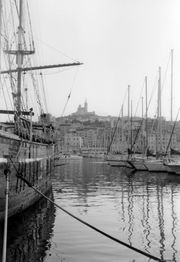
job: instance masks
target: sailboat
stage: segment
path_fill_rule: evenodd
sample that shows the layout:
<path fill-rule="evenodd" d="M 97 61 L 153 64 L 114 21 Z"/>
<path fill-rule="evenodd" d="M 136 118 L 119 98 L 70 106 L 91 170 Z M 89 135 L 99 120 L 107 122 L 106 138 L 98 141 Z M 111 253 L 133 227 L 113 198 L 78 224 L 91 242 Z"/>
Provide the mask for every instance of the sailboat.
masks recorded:
<path fill-rule="evenodd" d="M 41 110 L 40 115 L 34 120 L 35 116 L 33 108 L 29 106 L 29 108 L 25 105 L 23 96 L 24 80 L 28 73 L 31 77 L 34 86 L 37 94 L 37 89 L 34 72 L 44 69 L 62 67 L 77 66 L 82 63 L 78 62 L 63 64 L 36 66 L 32 66 L 31 57 L 35 52 L 34 41 L 30 38 L 30 34 L 26 34 L 25 25 L 32 25 L 26 21 L 25 15 L 30 13 L 25 12 L 28 5 L 25 5 L 28 1 L 21 0 L 15 1 L 13 5 L 11 1 L 0 0 L 0 75 L 1 79 L 0 84 L 2 89 L 7 87 L 7 80 L 11 89 L 13 105 L 11 110 L 6 108 L 0 110 L 0 114 L 11 116 L 10 121 L 0 122 L 0 220 L 4 220 L 5 206 L 5 190 L 8 175 L 9 185 L 9 200 L 8 215 L 9 217 L 21 212 L 34 203 L 39 200 L 40 196 L 20 178 L 24 178 L 45 195 L 51 188 L 51 175 L 54 170 L 54 156 L 55 152 L 54 129 L 53 125 L 48 121 L 48 115 Z M 9 25 L 10 18 L 12 19 L 11 28 Z M 5 63 L 2 58 L 6 58 Z M 14 7 L 15 11 L 11 11 Z"/>
<path fill-rule="evenodd" d="M 162 148 L 162 127 L 161 104 L 161 67 L 159 67 L 159 71 L 158 90 L 158 99 L 157 118 L 157 123 L 156 142 L 156 158 L 148 159 L 144 161 L 144 164 L 148 171 L 153 172 L 168 172 L 168 170 L 164 163 Z"/>
<path fill-rule="evenodd" d="M 164 163 L 164 165 L 168 168 L 168 172 L 173 174 L 180 175 L 180 161 L 179 157 L 180 153 L 178 150 L 173 150 L 175 149 L 171 148 L 169 154 L 169 156 Z M 168 145 L 167 146 L 166 152 L 168 152 L 170 144 L 171 146 L 172 144 L 172 138 L 175 128 L 178 117 L 180 110 L 180 108 L 179 108 L 176 119 L 173 126 L 171 134 Z M 174 154 L 174 158 L 173 156 Z"/>
<path fill-rule="evenodd" d="M 132 124 L 132 111 L 131 114 L 131 124 L 130 123 L 130 85 L 128 85 L 128 119 L 127 124 L 128 126 L 126 131 L 127 133 L 127 137 L 125 140 L 124 133 L 124 129 L 123 124 L 124 126 L 123 119 L 123 105 L 122 105 L 120 113 L 122 113 L 121 132 L 122 132 L 121 135 L 121 151 L 116 154 L 112 152 L 111 154 L 110 152 L 111 148 L 114 141 L 115 134 L 117 133 L 118 126 L 120 118 L 120 114 L 119 116 L 109 145 L 108 146 L 106 160 L 112 167 L 124 167 L 132 169 L 133 168 L 132 164 L 128 161 L 129 157 L 129 156 L 128 152 L 127 154 L 128 148 L 131 143 L 132 138 L 130 134 L 130 126 Z M 131 105 L 131 112 L 132 110 L 132 103 Z"/>
<path fill-rule="evenodd" d="M 139 171 L 147 171 L 147 167 L 144 164 L 144 162 L 146 159 L 147 150 L 146 149 L 148 145 L 147 119 L 147 114 L 148 110 L 147 103 L 147 76 L 145 76 L 145 96 L 146 108 L 145 119 L 144 121 L 143 114 L 143 109 L 142 112 L 142 120 L 140 125 L 137 131 L 134 141 L 132 145 L 132 148 L 133 149 L 139 136 L 140 133 L 140 131 L 142 136 L 141 141 L 142 141 L 141 144 L 142 144 L 141 149 L 141 153 L 139 156 L 136 154 L 134 154 L 133 150 L 131 150 L 131 159 L 130 157 L 129 162 L 134 168 L 134 170 Z M 143 136 L 143 135 L 144 123 L 145 125 L 145 140 Z M 142 110 L 143 108 L 143 99 L 142 101 Z"/>

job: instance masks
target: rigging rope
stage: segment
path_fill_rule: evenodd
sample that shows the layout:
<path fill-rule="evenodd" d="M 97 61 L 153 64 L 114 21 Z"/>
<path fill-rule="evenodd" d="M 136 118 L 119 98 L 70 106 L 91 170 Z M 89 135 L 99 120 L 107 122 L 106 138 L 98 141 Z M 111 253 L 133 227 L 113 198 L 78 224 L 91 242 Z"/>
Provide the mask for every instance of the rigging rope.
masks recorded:
<path fill-rule="evenodd" d="M 63 109 L 61 116 L 62 118 L 64 115 L 64 113 L 66 109 L 68 103 L 71 96 L 71 90 L 67 98 L 67 100 Z"/>
<path fill-rule="evenodd" d="M 5 95 L 3 86 L 5 85 L 2 85 L 2 91 L 3 95 L 6 108 L 8 111 L 8 107 Z M 8 113 L 8 118 L 10 122 L 10 115 Z"/>
<path fill-rule="evenodd" d="M 31 42 L 32 40 L 32 49 L 35 50 L 34 40 L 33 39 L 34 39 L 33 34 L 32 25 L 31 21 L 30 12 L 28 1 L 27 2 L 27 6 L 28 16 L 29 20 L 27 21 L 29 21 L 30 31 L 31 35 L 30 36 L 32 39 L 30 42 L 30 46 L 31 46 Z"/>
<path fill-rule="evenodd" d="M 145 80 L 143 80 L 143 81 L 140 93 L 136 107 L 134 115 L 135 118 L 137 113 L 137 112 L 140 101 L 140 100 L 142 96 L 142 94 L 144 87 Z"/>
<path fill-rule="evenodd" d="M 179 107 L 176 117 L 173 127 L 171 133 L 168 144 L 166 150 L 166 156 L 167 154 L 168 150 L 171 143 L 172 138 L 174 131 L 176 125 L 180 110 L 180 107 Z"/>
<path fill-rule="evenodd" d="M 154 82 L 150 97 L 147 108 L 149 109 L 152 99 L 155 93 L 155 90 L 158 77 L 158 76 L 157 72 L 154 79 Z"/>
<path fill-rule="evenodd" d="M 40 74 L 42 85 L 43 95 L 44 99 L 44 103 L 46 112 L 48 112 L 47 102 L 46 98 L 45 87 L 43 76 L 42 71 Z"/>
<path fill-rule="evenodd" d="M 163 79 L 162 84 L 161 90 L 162 89 L 163 90 L 164 89 L 165 81 L 167 76 L 167 72 L 169 67 L 171 55 L 171 53 L 170 53 L 167 64 L 166 68 Z"/>
<path fill-rule="evenodd" d="M 61 51 L 54 47 L 48 44 L 36 36 L 34 36 L 35 39 L 43 44 L 48 47 L 52 49 L 61 54 L 67 58 L 68 58 L 75 62 L 77 62 L 79 61 L 67 55 Z"/>
<path fill-rule="evenodd" d="M 75 83 L 75 80 L 77 76 L 78 68 L 77 69 L 74 76 L 71 89 L 66 101 L 65 105 L 62 112 L 61 117 L 63 117 L 68 104 L 69 100 L 71 96 L 72 91 Z"/>
<path fill-rule="evenodd" d="M 118 125 L 122 111 L 125 99 L 126 99 L 126 96 L 128 92 L 128 89 L 127 89 L 125 94 L 124 97 L 123 101 L 119 114 L 116 124 L 114 131 L 112 135 L 112 137 L 109 144 L 107 148 L 107 154 L 110 152 L 111 146 L 113 142 L 116 132 L 116 131 L 118 127 Z"/>

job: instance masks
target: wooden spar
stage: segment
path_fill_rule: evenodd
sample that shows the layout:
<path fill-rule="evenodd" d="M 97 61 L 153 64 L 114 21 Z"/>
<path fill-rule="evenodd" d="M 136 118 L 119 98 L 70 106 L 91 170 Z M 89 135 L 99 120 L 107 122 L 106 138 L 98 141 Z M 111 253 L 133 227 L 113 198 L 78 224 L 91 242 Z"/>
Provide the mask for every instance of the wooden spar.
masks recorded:
<path fill-rule="evenodd" d="M 37 70 L 46 69 L 56 68 L 63 67 L 76 66 L 81 65 L 84 63 L 76 62 L 74 63 L 61 64 L 51 65 L 40 66 L 30 67 L 26 67 L 21 69 L 22 72 Z M 1 74 L 15 73 L 18 72 L 18 69 L 11 69 L 13 70 L 9 70 L 1 71 Z"/>
<path fill-rule="evenodd" d="M 18 111 L 11 110 L 0 110 L 0 114 L 14 114 Z M 24 115 L 30 115 L 30 112 L 26 111 L 21 111 L 21 114 Z M 33 115 L 35 114 L 33 113 L 32 113 Z"/>

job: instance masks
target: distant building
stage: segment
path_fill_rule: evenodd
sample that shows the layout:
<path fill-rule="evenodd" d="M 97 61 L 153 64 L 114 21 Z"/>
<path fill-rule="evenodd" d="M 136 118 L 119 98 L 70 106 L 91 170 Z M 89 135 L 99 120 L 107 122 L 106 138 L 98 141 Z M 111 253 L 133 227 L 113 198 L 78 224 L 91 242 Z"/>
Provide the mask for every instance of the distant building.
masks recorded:
<path fill-rule="evenodd" d="M 69 133 L 65 134 L 64 139 L 64 150 L 67 151 L 80 151 L 81 148 L 83 144 L 83 139 L 74 132 Z"/>
<path fill-rule="evenodd" d="M 72 114 L 71 115 L 70 117 L 74 118 L 80 121 L 89 121 L 87 120 L 92 121 L 92 120 L 94 121 L 97 117 L 94 111 L 92 112 L 88 112 L 88 105 L 87 100 L 85 100 L 84 105 L 84 106 L 79 105 L 76 112 Z"/>
<path fill-rule="evenodd" d="M 84 107 L 80 105 L 79 105 L 77 110 L 74 114 L 82 115 L 83 114 L 87 114 L 88 112 L 88 105 L 87 101 L 85 101 L 84 106 Z"/>
<path fill-rule="evenodd" d="M 165 118 L 161 118 L 161 135 L 158 135 L 158 131 L 159 125 L 157 119 L 149 118 L 146 121 L 140 117 L 133 117 L 131 120 L 126 116 L 120 118 L 113 116 L 99 116 L 94 113 L 96 112 L 88 112 L 88 104 L 85 99 L 84 105 L 79 105 L 76 112 L 66 117 L 60 117 L 56 119 L 57 135 L 57 142 L 60 149 L 71 149 L 75 151 L 86 149 L 89 153 L 89 150 L 97 148 L 103 149 L 105 151 L 109 150 L 112 152 L 118 153 L 127 152 L 128 148 L 132 148 L 134 152 L 144 152 L 147 147 L 151 152 L 155 153 L 158 148 L 165 152 L 171 148 L 178 150 L 180 149 L 180 122 L 176 122 L 176 128 L 172 136 L 173 123 L 165 120 Z"/>

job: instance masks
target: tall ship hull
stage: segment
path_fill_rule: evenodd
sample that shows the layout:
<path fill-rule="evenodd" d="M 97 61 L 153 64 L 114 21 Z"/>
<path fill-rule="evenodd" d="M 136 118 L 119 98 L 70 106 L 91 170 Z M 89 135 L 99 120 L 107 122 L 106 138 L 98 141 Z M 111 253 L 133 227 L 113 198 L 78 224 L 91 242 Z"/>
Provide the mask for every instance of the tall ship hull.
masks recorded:
<path fill-rule="evenodd" d="M 16 5 L 12 5 L 11 1 L 0 0 L 0 87 L 6 90 L 0 98 L 2 100 L 0 104 L 0 116 L 1 121 L 0 128 L 0 220 L 4 219 L 4 214 L 8 213 L 9 217 L 19 213 L 37 201 L 41 197 L 31 186 L 31 185 L 44 194 L 51 188 L 51 175 L 54 169 L 55 131 L 53 124 L 53 119 L 48 112 L 42 71 L 46 69 L 74 66 L 80 65 L 79 61 L 71 63 L 50 65 L 39 65 L 39 60 L 31 58 L 36 49 L 34 43 L 29 8 L 27 1 L 17 0 Z M 5 120 L 1 115 L 6 115 Z M 8 219 L 6 214 L 5 220 Z"/>
<path fill-rule="evenodd" d="M 29 182 L 44 194 L 50 189 L 51 185 L 51 175 L 54 170 L 54 144 L 45 144 L 38 142 L 25 140 L 14 134 L 8 134 L 8 132 L 0 131 L 0 155 L 1 153 L 0 162 L 0 220 L 4 220 L 5 200 L 6 182 L 6 178 L 5 174 L 7 169 L 9 174 L 9 200 L 8 215 L 9 217 L 21 212 L 28 207 L 40 199 L 41 195 L 37 193 L 22 180 L 19 176 L 21 176 Z M 8 155 L 10 158 L 3 157 Z"/>

